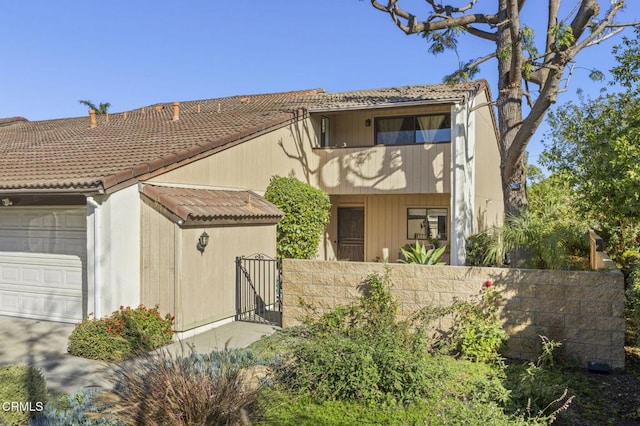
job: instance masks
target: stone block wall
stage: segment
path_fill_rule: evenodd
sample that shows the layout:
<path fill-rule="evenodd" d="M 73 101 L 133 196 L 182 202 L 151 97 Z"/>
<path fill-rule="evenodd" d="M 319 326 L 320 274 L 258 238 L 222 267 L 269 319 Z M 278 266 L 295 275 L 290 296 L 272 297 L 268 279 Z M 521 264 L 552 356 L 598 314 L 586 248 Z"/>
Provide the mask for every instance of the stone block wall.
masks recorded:
<path fill-rule="evenodd" d="M 588 361 L 604 362 L 615 368 L 624 368 L 624 280 L 620 271 L 593 272 L 555 271 L 467 267 L 389 264 L 393 286 L 392 292 L 399 303 L 399 317 L 404 318 L 426 305 L 444 306 L 452 303 L 455 299 L 479 297 L 486 281 L 491 281 L 504 294 L 500 313 L 505 329 L 510 337 L 505 355 L 512 358 L 533 359 L 537 358 L 541 335 L 562 343 L 561 354 L 578 360 L 584 367 Z M 283 259 L 283 326 L 297 325 L 310 312 L 299 303 L 311 304 L 321 312 L 336 306 L 354 302 L 361 296 L 358 287 L 367 275 L 373 272 L 383 273 L 384 268 L 382 263 L 331 262 Z"/>

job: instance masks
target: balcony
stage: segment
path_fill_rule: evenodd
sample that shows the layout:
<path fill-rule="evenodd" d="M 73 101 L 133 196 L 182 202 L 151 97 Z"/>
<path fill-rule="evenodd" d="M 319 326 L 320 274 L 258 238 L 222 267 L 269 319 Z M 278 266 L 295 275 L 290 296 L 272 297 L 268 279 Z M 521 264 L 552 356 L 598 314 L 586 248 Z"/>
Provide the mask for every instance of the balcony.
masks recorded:
<path fill-rule="evenodd" d="M 318 186 L 331 195 L 356 194 L 450 193 L 450 181 L 451 147 L 450 143 L 437 143 L 435 144 L 420 144 L 387 146 L 383 145 L 343 147 L 314 148 L 313 153 L 318 163 L 316 177 Z"/>

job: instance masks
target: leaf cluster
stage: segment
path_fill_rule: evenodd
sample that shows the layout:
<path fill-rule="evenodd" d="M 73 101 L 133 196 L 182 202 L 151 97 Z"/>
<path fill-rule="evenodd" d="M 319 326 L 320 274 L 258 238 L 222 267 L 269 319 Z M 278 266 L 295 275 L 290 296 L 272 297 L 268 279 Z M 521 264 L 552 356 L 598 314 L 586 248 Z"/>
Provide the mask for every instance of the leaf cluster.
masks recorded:
<path fill-rule="evenodd" d="M 443 265 L 444 263 L 439 261 L 443 255 L 446 249 L 446 245 L 439 247 L 433 247 L 427 250 L 426 246 L 416 241 L 415 246 L 410 246 L 407 248 L 402 247 L 400 250 L 404 258 L 399 261 L 401 263 L 428 265 Z"/>
<path fill-rule="evenodd" d="M 462 358 L 477 362 L 492 363 L 498 363 L 502 361 L 500 353 L 507 340 L 507 336 L 498 317 L 498 309 L 501 298 L 500 294 L 494 287 L 490 287 L 482 293 L 479 301 L 458 300 L 441 312 L 453 319 L 453 327 L 445 332 L 439 345 L 440 349 L 450 353 L 459 354 Z"/>
<path fill-rule="evenodd" d="M 501 266 L 509 256 L 517 255 L 516 262 L 511 262 L 511 266 L 539 269 L 574 269 L 581 270 L 587 268 L 588 243 L 585 235 L 589 228 L 588 222 L 581 217 L 575 206 L 574 194 L 566 179 L 557 174 L 532 185 L 529 190 L 529 207 L 518 216 L 508 216 L 502 228 L 493 229 L 470 237 L 467 241 L 470 255 L 467 264 L 471 266 Z"/>
<path fill-rule="evenodd" d="M 78 102 L 81 104 L 86 106 L 91 110 L 95 111 L 95 113 L 100 115 L 108 113 L 108 109 L 112 106 L 109 102 L 100 103 L 96 106 L 92 101 L 88 100 L 79 100 Z"/>
<path fill-rule="evenodd" d="M 637 213 L 640 209 L 640 96 L 628 92 L 602 96 L 596 99 L 567 104 L 549 115 L 549 123 L 554 130 L 543 154 L 542 161 L 551 171 L 564 175 L 575 193 L 576 206 L 579 212 L 620 242 L 612 254 L 621 254 L 635 239 L 639 223 Z"/>
<path fill-rule="evenodd" d="M 274 176 L 271 180 L 265 194 L 265 198 L 280 208 L 286 214 L 277 225 L 277 252 L 279 257 L 302 259 L 309 259 L 315 256 L 321 238 L 325 228 L 329 221 L 331 204 L 328 196 L 325 192 L 300 181 L 295 178 Z"/>

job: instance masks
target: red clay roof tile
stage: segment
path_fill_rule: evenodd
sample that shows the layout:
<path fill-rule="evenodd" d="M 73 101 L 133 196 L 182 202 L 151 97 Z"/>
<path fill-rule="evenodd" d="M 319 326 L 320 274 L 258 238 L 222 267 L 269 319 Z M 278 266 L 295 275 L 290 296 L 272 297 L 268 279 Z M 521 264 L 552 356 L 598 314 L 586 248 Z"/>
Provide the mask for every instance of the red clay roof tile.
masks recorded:
<path fill-rule="evenodd" d="M 259 195 L 251 191 L 241 191 L 163 186 L 144 184 L 141 188 L 141 192 L 152 201 L 159 204 L 174 215 L 180 218 L 185 226 L 196 224 L 200 225 L 206 223 L 210 224 L 242 221 L 247 222 L 275 223 L 284 215 L 282 211 Z"/>

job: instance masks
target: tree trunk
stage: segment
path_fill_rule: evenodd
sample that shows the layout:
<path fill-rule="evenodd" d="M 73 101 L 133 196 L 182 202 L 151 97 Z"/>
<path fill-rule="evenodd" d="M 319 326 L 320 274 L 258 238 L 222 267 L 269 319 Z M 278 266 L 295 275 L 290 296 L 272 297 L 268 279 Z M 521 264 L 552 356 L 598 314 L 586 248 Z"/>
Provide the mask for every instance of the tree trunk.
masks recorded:
<path fill-rule="evenodd" d="M 520 211 L 527 205 L 524 158 L 520 156 L 514 164 L 511 151 L 515 149 L 514 142 L 523 123 L 522 102 L 523 97 L 522 82 L 521 57 L 519 53 L 521 49 L 519 38 L 519 22 L 517 10 L 513 11 L 513 4 L 506 0 L 499 0 L 499 16 L 500 22 L 510 22 L 499 27 L 497 33 L 496 54 L 498 61 L 498 76 L 497 114 L 500 142 L 501 172 L 503 196 L 505 215 L 519 215 Z"/>
<path fill-rule="evenodd" d="M 524 208 L 528 205 L 528 201 L 526 191 L 526 166 L 523 158 L 521 159 L 514 169 L 514 173 L 505 176 L 503 168 L 502 181 L 502 186 L 504 201 L 504 208 L 505 216 L 518 216 L 522 210 Z"/>

